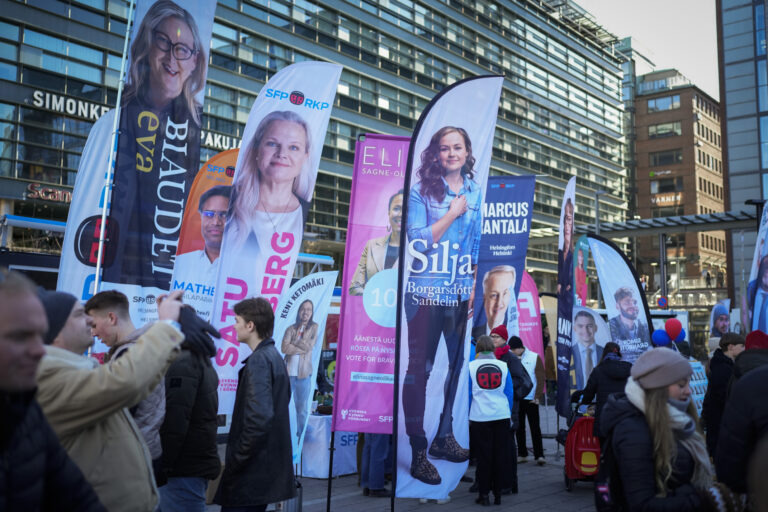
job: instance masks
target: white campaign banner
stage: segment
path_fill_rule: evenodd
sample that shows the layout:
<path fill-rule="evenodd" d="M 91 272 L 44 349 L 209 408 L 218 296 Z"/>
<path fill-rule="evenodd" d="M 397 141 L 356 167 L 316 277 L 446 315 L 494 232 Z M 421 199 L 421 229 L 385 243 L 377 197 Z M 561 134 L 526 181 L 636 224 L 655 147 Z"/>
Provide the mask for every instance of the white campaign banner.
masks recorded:
<path fill-rule="evenodd" d="M 311 274 L 300 279 L 283 295 L 277 308 L 273 335 L 275 345 L 283 356 L 291 383 L 291 400 L 289 406 L 294 463 L 298 465 L 314 392 L 317 386 L 317 372 L 328 313 L 338 272 L 329 271 Z"/>
<path fill-rule="evenodd" d="M 401 243 L 397 351 L 400 366 L 395 378 L 399 399 L 397 403 L 397 480 L 396 493 L 397 497 L 444 498 L 456 487 L 467 467 L 469 455 L 468 364 L 473 299 L 479 253 L 483 207 L 503 77 L 490 76 L 467 79 L 446 88 L 431 101 L 420 118 L 412 139 L 406 176 L 405 243 Z"/>
<path fill-rule="evenodd" d="M 251 352 L 247 345 L 238 342 L 234 328 L 235 320 L 233 305 L 248 297 L 265 297 L 275 310 L 283 294 L 289 287 L 302 242 L 304 227 L 313 193 L 324 140 L 342 66 L 334 64 L 317 62 L 303 62 L 283 68 L 265 84 L 254 103 L 246 125 L 237 162 L 219 260 L 211 322 L 222 334 L 214 361 L 219 377 L 219 413 L 224 414 L 232 412 L 241 362 Z"/>

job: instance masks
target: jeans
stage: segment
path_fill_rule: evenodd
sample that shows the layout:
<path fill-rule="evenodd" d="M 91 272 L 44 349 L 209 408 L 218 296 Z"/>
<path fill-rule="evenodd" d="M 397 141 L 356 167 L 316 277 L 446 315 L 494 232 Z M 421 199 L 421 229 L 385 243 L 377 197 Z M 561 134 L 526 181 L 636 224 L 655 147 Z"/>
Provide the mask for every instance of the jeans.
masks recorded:
<path fill-rule="evenodd" d="M 390 449 L 390 441 L 391 435 L 387 434 L 370 434 L 366 433 L 364 443 L 361 466 L 361 476 L 360 485 L 365 488 L 374 489 L 378 490 L 384 488 L 388 457 Z"/>
<path fill-rule="evenodd" d="M 460 302 L 457 306 L 449 306 L 413 305 L 413 295 L 406 294 L 406 310 L 408 318 L 408 339 L 409 359 L 403 386 L 403 410 L 405 418 L 406 433 L 414 450 L 427 449 L 427 444 L 424 423 L 424 416 L 427 384 L 442 334 L 445 340 L 448 357 L 448 374 L 444 383 L 444 403 L 436 437 L 441 439 L 452 433 L 452 413 L 455 396 L 464 359 L 464 344 L 467 322 L 468 300 Z"/>
<path fill-rule="evenodd" d="M 519 410 L 519 424 L 516 433 L 517 437 L 518 453 L 522 458 L 527 456 L 525 424 L 525 418 L 527 416 L 530 429 L 534 453 L 534 458 L 537 459 L 544 456 L 541 432 L 540 428 L 539 409 L 538 405 L 529 400 L 521 400 Z"/>
<path fill-rule="evenodd" d="M 306 424 L 308 413 L 308 402 L 311 385 L 311 378 L 309 377 L 301 379 L 297 377 L 290 377 L 290 382 L 293 395 L 297 422 L 297 437 L 300 437 L 303 430 Z"/>
<path fill-rule="evenodd" d="M 204 478 L 200 477 L 169 477 L 166 485 L 159 487 L 160 501 L 160 509 L 164 512 L 205 512 L 206 506 L 205 502 L 207 485 L 208 481 Z"/>

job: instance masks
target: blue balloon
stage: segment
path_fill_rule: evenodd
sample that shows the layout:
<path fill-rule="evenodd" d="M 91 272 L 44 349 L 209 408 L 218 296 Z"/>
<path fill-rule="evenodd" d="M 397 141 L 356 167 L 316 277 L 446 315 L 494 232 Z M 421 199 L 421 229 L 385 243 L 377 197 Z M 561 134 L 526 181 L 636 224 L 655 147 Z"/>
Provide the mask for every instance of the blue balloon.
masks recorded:
<path fill-rule="evenodd" d="M 664 329 L 658 329 L 653 332 L 652 337 L 653 343 L 657 346 L 665 346 L 669 344 L 672 340 L 671 339 Z"/>
<path fill-rule="evenodd" d="M 679 342 L 684 341 L 686 334 L 686 332 L 684 328 L 683 328 L 678 335 L 675 340 L 675 342 Z"/>

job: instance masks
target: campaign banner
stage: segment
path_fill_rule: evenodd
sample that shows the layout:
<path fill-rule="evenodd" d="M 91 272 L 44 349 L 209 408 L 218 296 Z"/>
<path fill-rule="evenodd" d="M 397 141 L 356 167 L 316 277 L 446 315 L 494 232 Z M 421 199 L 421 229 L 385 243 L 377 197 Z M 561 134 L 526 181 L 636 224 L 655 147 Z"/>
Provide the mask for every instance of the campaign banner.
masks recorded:
<path fill-rule="evenodd" d="M 289 408 L 294 465 L 299 463 L 304 435 L 315 389 L 317 388 L 317 371 L 322 350 L 322 340 L 338 271 L 317 272 L 304 277 L 295 283 L 283 294 L 276 310 L 273 338 L 276 346 L 284 359 L 291 386 L 291 397 Z"/>
<path fill-rule="evenodd" d="M 610 328 L 601 316 L 590 308 L 574 305 L 573 314 L 572 344 L 571 348 L 572 358 L 572 377 L 570 381 L 570 390 L 583 390 L 593 369 L 600 363 L 602 357 L 605 344 L 612 340 Z"/>
<path fill-rule="evenodd" d="M 730 304 L 730 299 L 723 299 L 716 304 L 712 309 L 710 317 L 710 337 L 715 337 L 719 338 L 731 331 L 730 326 L 731 321 Z"/>
<path fill-rule="evenodd" d="M 640 355 L 651 347 L 651 332 L 649 327 L 651 316 L 647 301 L 634 268 L 624 253 L 610 241 L 589 233 L 588 238 L 609 319 L 609 325 L 612 341 L 619 344 L 623 360 L 633 363 Z"/>
<path fill-rule="evenodd" d="M 234 304 L 247 297 L 262 296 L 276 309 L 281 296 L 290 284 L 299 253 L 314 188 L 327 127 L 342 67 L 336 64 L 308 61 L 290 65 L 278 72 L 262 88 L 252 107 L 243 135 L 241 149 L 238 156 L 220 254 L 211 319 L 211 323 L 222 333 L 222 338 L 216 341 L 217 351 L 214 361 L 219 377 L 219 414 L 232 412 L 241 361 L 251 352 L 247 345 L 238 343 L 235 328 Z"/>
<path fill-rule="evenodd" d="M 533 352 L 537 353 L 541 359 L 542 363 L 546 363 L 543 342 L 543 337 L 540 302 L 537 285 L 527 271 L 523 271 L 520 289 L 517 300 L 519 315 L 519 336 L 522 340 L 525 347 Z"/>
<path fill-rule="evenodd" d="M 347 233 L 344 270 L 342 282 L 341 330 L 338 342 L 332 430 L 387 434 L 392 434 L 396 304 L 397 300 L 398 264 L 400 250 L 404 176 L 411 138 L 368 134 L 356 144 Z"/>
<path fill-rule="evenodd" d="M 573 259 L 573 232 L 575 208 L 575 195 L 576 177 L 572 177 L 567 184 L 564 195 L 561 210 L 558 243 L 557 325 L 556 353 L 557 357 L 557 386 L 556 409 L 558 415 L 568 418 L 571 414 L 570 405 L 570 371 L 572 328 L 572 313 L 574 302 L 573 272 L 574 268 Z"/>
<path fill-rule="evenodd" d="M 232 149 L 213 156 L 203 165 L 196 176 L 187 199 L 188 208 L 184 212 L 171 284 L 171 291 L 184 290 L 183 302 L 194 307 L 198 315 L 206 321 L 210 320 L 224 230 L 228 211 L 236 162 L 240 150 Z"/>
<path fill-rule="evenodd" d="M 491 330 L 499 325 L 505 324 L 509 336 L 520 336 L 518 298 L 523 275 L 533 209 L 535 176 L 491 176 L 488 180 L 482 218 L 482 229 L 473 308 L 474 314 L 472 336 L 475 340 L 482 335 L 490 335 Z"/>
<path fill-rule="evenodd" d="M 180 226 L 187 193 L 199 166 L 200 128 L 211 33 L 216 1 L 185 2 L 138 0 L 130 40 L 126 78 L 119 113 L 119 134 L 112 189 L 105 191 L 116 110 L 109 111 L 94 124 L 81 157 L 60 261 L 58 290 L 70 292 L 84 301 L 94 295 L 95 273 L 105 194 L 109 213 L 106 226 L 101 289 L 117 289 L 128 295 L 132 320 L 140 325 L 156 318 L 155 296 L 169 290 Z"/>
<path fill-rule="evenodd" d="M 445 88 L 427 105 L 418 122 L 410 145 L 405 185 L 405 243 L 401 244 L 397 318 L 396 387 L 397 407 L 396 496 L 443 499 L 455 488 L 467 468 L 469 456 L 467 365 L 470 346 L 471 317 L 470 312 L 479 257 L 483 206 L 503 77 L 494 76 L 465 79 Z"/>
<path fill-rule="evenodd" d="M 552 327 L 557 325 L 557 295 L 550 293 L 544 292 L 539 295 L 541 308 L 544 312 L 544 317 L 546 320 L 546 327 L 542 328 L 547 330 L 549 334 L 549 342 L 548 346 L 549 350 L 545 346 L 545 352 L 544 365 L 548 375 L 552 376 L 556 376 L 556 370 L 557 366 L 556 357 L 556 338 L 553 339 L 551 333 L 557 331 Z"/>
<path fill-rule="evenodd" d="M 763 208 L 755 249 L 746 292 L 746 304 L 745 311 L 746 333 L 758 329 L 768 333 L 768 208 Z"/>
<path fill-rule="evenodd" d="M 133 321 L 142 324 L 156 319 L 156 296 L 169 290 L 187 195 L 200 166 L 200 133 L 209 46 L 215 8 L 215 1 L 185 2 L 183 7 L 170 0 L 137 3 L 128 59 L 127 78 L 122 97 L 119 122 L 120 130 L 117 149 L 110 215 L 117 236 L 107 242 L 114 247 L 114 260 L 104 264 L 101 289 L 116 289 L 128 296 Z"/>
<path fill-rule="evenodd" d="M 589 244 L 585 235 L 581 235 L 576 242 L 575 249 L 576 258 L 574 260 L 574 304 L 578 306 L 586 306 L 588 297 L 588 285 L 587 268 L 589 256 Z"/>

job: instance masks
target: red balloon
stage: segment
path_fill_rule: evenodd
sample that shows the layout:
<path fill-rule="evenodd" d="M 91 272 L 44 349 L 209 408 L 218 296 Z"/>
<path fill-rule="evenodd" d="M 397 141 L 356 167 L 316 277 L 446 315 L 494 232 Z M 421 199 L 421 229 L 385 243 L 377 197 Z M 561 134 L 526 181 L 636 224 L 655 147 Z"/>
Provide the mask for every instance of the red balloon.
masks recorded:
<path fill-rule="evenodd" d="M 681 323 L 678 319 L 674 318 L 669 318 L 665 323 L 665 330 L 666 332 L 672 340 L 675 340 L 681 331 L 683 327 Z"/>

